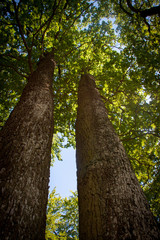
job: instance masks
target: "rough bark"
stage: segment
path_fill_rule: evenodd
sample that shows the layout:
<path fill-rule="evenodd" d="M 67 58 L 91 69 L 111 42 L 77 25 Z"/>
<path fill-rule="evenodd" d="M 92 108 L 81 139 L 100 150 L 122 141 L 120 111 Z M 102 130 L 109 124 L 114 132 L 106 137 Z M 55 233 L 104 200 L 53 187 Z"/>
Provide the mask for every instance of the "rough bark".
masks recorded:
<path fill-rule="evenodd" d="M 94 78 L 90 75 L 84 74 L 80 80 L 78 96 L 78 110 L 76 126 L 76 147 L 78 187 L 79 211 L 79 230 L 80 240 L 134 240 L 147 240 L 160 239 L 158 227 L 156 222 L 150 210 L 143 192 L 133 171 L 122 144 L 114 130 L 112 125 L 108 118 L 106 108 L 96 87 Z"/>
<path fill-rule="evenodd" d="M 0 134 L 0 196 L 0 240 L 20 240 L 22 239 L 27 240 L 45 240 L 45 234 L 46 210 L 47 203 L 50 162 L 50 158 L 53 130 L 53 104 L 52 81 L 54 68 L 55 64 L 53 58 L 53 54 L 50 53 L 40 62 L 36 71 L 31 76 L 25 88 L 19 101 L 2 130 Z"/>

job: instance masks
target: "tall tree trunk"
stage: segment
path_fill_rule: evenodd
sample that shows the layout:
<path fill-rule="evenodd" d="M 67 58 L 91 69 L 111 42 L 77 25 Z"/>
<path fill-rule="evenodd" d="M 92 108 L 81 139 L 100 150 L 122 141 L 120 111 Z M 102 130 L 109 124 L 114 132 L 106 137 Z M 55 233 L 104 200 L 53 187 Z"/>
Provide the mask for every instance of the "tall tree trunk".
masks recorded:
<path fill-rule="evenodd" d="M 0 189 L 1 193 L 0 202 L 0 240 L 45 240 L 45 234 L 46 210 L 47 203 L 50 162 L 50 158 L 53 130 L 53 104 L 52 81 L 55 64 L 52 53 L 50 53 L 40 62 L 38 68 L 31 76 L 27 84 L 17 105 L 11 114 L 5 125 L 1 131 L 0 136 Z"/>
<path fill-rule="evenodd" d="M 96 87 L 94 78 L 90 74 L 86 74 L 81 77 L 79 86 L 78 105 L 78 112 L 76 126 L 76 147 L 78 187 L 79 205 L 79 218 L 80 224 L 79 228 L 80 240 L 145 240 L 160 239 L 158 227 L 156 222 L 150 210 L 144 194 L 132 169 L 122 144 L 114 130 L 112 125 L 108 118 L 106 108 Z"/>

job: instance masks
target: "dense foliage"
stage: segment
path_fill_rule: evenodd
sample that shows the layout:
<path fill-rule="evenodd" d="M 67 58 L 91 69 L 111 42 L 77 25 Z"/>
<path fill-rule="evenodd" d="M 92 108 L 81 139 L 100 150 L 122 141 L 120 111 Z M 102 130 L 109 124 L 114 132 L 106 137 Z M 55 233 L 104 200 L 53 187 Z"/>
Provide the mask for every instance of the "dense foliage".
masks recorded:
<path fill-rule="evenodd" d="M 160 28 L 158 15 L 148 16 L 144 19 L 139 12 L 135 12 L 128 7 L 127 1 L 105 1 L 101 0 L 93 1 L 80 0 L 76 1 L 68 0 L 51 1 L 47 0 L 23 0 L 17 1 L 6 0 L 0 3 L 1 16 L 0 20 L 1 24 L 0 55 L 0 92 L 1 96 L 0 103 L 0 124 L 3 125 L 19 98 L 30 74 L 35 70 L 39 61 L 45 57 L 45 53 L 54 50 L 55 58 L 57 65 L 53 78 L 54 100 L 54 118 L 55 127 L 53 149 L 53 154 L 60 158 L 59 149 L 65 136 L 69 139 L 66 147 L 75 145 L 75 126 L 77 102 L 77 88 L 80 75 L 84 72 L 90 72 L 97 80 L 97 86 L 106 104 L 109 116 L 116 130 L 124 145 L 137 176 L 145 192 L 155 216 L 159 219 L 160 191 L 159 179 L 160 167 L 160 150 L 159 146 L 160 128 L 160 76 L 159 72 L 160 52 Z M 143 10 L 158 5 L 158 1 L 140 1 L 136 0 L 134 8 Z"/>
<path fill-rule="evenodd" d="M 77 240 L 78 238 L 78 200 L 77 193 L 72 193 L 70 197 L 66 198 L 62 198 L 57 194 L 56 193 L 55 188 L 51 193 L 49 197 L 47 210 L 47 214 L 46 235 L 46 240 L 57 239 L 57 240 L 63 238 L 61 239 L 68 240 L 72 239 Z"/>

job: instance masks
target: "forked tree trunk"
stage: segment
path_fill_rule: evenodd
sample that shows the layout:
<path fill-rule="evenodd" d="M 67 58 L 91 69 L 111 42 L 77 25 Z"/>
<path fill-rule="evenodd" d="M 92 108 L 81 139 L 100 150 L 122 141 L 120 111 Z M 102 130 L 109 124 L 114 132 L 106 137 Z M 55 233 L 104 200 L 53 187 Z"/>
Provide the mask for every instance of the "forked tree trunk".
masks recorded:
<path fill-rule="evenodd" d="M 1 193 L 0 202 L 0 239 L 3 240 L 45 240 L 45 234 L 46 210 L 47 203 L 49 176 L 51 147 L 53 131 L 53 102 L 52 83 L 53 73 L 55 65 L 53 57 L 53 54 L 49 53 L 40 63 L 37 69 L 30 78 L 15 109 L 14 109 L 5 125 L 1 131 L 0 136 L 0 189 Z"/>
<path fill-rule="evenodd" d="M 132 169 L 122 144 L 114 130 L 112 125 L 108 118 L 106 108 L 96 87 L 94 78 L 90 75 L 86 74 L 80 79 L 78 98 L 78 113 L 76 127 L 76 147 L 78 187 L 79 207 L 79 218 L 80 224 L 79 228 L 80 240 L 149 240 L 160 239 L 158 227 L 156 222 L 150 210 L 144 194 Z"/>

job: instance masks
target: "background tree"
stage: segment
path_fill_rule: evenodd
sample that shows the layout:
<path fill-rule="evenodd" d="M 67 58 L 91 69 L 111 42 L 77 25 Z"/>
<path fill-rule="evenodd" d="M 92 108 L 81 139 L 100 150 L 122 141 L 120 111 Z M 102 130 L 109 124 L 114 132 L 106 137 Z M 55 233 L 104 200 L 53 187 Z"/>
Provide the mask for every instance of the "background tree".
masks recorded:
<path fill-rule="evenodd" d="M 108 91 L 106 102 L 106 106 L 108 110 L 112 122 L 126 149 L 138 178 L 144 189 L 153 188 L 158 187 L 158 193 L 160 190 L 156 182 L 156 180 L 159 173 L 159 114 L 160 111 L 159 106 L 159 68 L 158 64 L 160 59 L 159 52 L 159 41 L 160 37 L 159 32 L 159 18 L 157 14 L 146 18 L 150 25 L 150 32 L 148 31 L 148 27 L 142 18 L 137 13 L 133 14 L 128 7 L 127 1 L 98 1 L 102 12 L 108 17 L 108 11 L 113 18 L 112 21 L 117 24 L 115 26 L 119 40 L 119 50 L 123 56 L 119 62 L 119 71 L 117 71 L 117 78 L 110 77 L 105 84 L 109 89 L 102 87 L 98 88 L 103 96 Z M 159 1 L 134 1 L 134 7 L 143 10 L 151 8 L 159 5 Z M 114 60 L 118 58 L 111 57 L 112 61 L 106 61 L 106 67 L 110 67 L 115 74 L 112 63 L 118 66 Z M 101 79 L 106 75 L 106 79 L 108 79 L 108 69 L 104 68 L 104 73 L 99 75 L 96 77 Z M 154 199 L 154 193 L 149 200 L 151 206 L 155 206 Z M 130 129 L 127 134 L 124 124 L 130 125 Z M 145 119 L 148 114 L 148 124 L 144 123 L 142 119 Z M 128 89 L 132 89 L 134 93 L 130 95 Z M 123 10 L 127 9 L 130 14 L 128 14 Z M 123 72 L 123 76 L 120 74 L 121 68 Z M 123 91 L 124 88 L 127 87 L 127 91 Z M 158 158 L 151 157 L 152 154 Z M 121 104 L 116 105 L 120 100 Z M 132 118 L 129 117 L 132 111 Z M 130 113 L 127 117 L 128 109 Z M 149 180 L 151 175 L 152 181 Z M 114 79 L 115 86 L 112 81 Z M 106 90 L 101 91 L 102 88 Z M 118 83 L 120 80 L 121 84 Z M 122 5 L 124 9 L 121 8 Z"/>
<path fill-rule="evenodd" d="M 69 240 L 70 239 L 78 239 L 78 197 L 76 192 L 72 194 L 69 198 L 62 198 L 57 194 L 56 193 L 55 188 L 51 193 L 49 197 L 47 211 L 47 215 L 46 236 L 46 240 L 53 239 L 59 239 L 61 238 Z"/>

